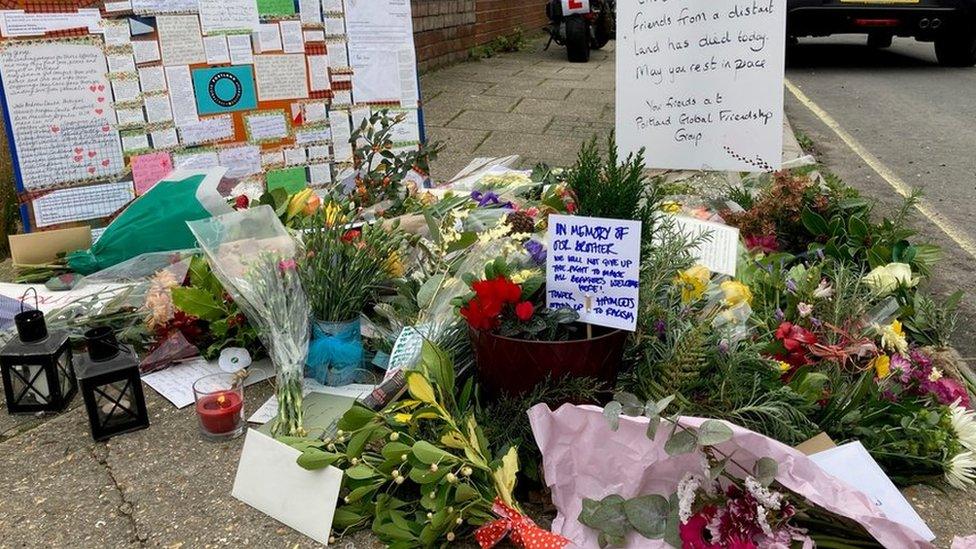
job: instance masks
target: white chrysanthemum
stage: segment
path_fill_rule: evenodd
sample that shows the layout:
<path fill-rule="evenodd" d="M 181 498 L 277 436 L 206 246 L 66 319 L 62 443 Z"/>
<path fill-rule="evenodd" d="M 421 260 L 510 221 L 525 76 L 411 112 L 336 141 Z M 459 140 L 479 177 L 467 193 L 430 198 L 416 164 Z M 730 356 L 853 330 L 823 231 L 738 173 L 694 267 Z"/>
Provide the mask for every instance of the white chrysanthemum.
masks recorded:
<path fill-rule="evenodd" d="M 951 424 L 954 431 L 961 444 L 971 451 L 976 452 L 976 413 L 960 405 L 960 399 L 958 399 L 949 406 Z"/>
<path fill-rule="evenodd" d="M 882 346 L 889 351 L 896 352 L 902 355 L 906 354 L 908 350 L 908 343 L 903 333 L 900 333 L 900 324 L 896 325 L 894 324 L 883 326 L 874 325 L 876 329 L 881 335 Z"/>
<path fill-rule="evenodd" d="M 682 523 L 686 523 L 692 516 L 692 508 L 697 496 L 697 492 L 701 485 L 703 478 L 688 472 L 678 484 L 676 492 L 678 497 L 679 517 Z"/>
<path fill-rule="evenodd" d="M 768 521 L 767 514 L 767 509 L 761 504 L 757 502 L 756 517 L 757 521 L 764 534 L 769 538 L 774 538 L 774 533 L 771 526 Z"/>
<path fill-rule="evenodd" d="M 967 489 L 976 483 L 976 454 L 971 451 L 964 451 L 953 457 L 948 465 L 948 469 L 945 474 L 946 480 L 952 487 L 962 490 Z"/>

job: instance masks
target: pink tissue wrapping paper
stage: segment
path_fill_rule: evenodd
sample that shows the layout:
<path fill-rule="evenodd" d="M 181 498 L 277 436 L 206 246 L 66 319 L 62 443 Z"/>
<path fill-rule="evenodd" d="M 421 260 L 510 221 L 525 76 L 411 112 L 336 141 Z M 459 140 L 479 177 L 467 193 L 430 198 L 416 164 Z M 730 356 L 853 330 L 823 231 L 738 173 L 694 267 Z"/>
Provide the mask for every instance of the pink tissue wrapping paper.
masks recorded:
<path fill-rule="evenodd" d="M 597 533 L 577 521 L 584 497 L 597 500 L 614 493 L 626 498 L 650 494 L 670 495 L 686 472 L 701 473 L 701 463 L 697 454 L 671 457 L 662 449 L 671 430 L 662 427 L 653 441 L 646 437 L 647 418 L 622 417 L 618 431 L 612 432 L 599 407 L 565 405 L 553 412 L 543 403 L 527 411 L 535 438 L 543 456 L 545 479 L 552 492 L 552 500 L 559 512 L 552 524 L 552 531 L 568 538 L 578 547 L 598 548 Z M 800 452 L 773 439 L 728 423 L 734 432 L 733 439 L 719 446 L 720 451 L 731 454 L 738 463 L 749 469 L 760 457 L 770 457 L 779 463 L 777 481 L 825 510 L 856 520 L 885 547 L 904 549 L 935 547 L 907 527 L 889 520 L 861 493 L 822 471 L 816 464 Z M 665 542 L 649 540 L 634 532 L 628 536 L 626 548 L 669 548 Z M 680 424 L 695 428 L 706 420 L 702 418 L 683 417 Z"/>

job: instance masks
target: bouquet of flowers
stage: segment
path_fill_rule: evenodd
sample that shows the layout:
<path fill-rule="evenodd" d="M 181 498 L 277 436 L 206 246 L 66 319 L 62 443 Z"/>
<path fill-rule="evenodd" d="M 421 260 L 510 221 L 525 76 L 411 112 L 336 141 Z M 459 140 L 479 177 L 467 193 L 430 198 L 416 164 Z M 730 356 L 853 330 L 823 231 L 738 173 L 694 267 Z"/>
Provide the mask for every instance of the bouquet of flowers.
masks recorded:
<path fill-rule="evenodd" d="M 310 308 L 297 271 L 295 258 L 296 244 L 271 208 L 263 206 L 189 223 L 190 227 L 211 264 L 214 273 L 259 335 L 277 369 L 278 416 L 274 429 L 276 433 L 298 436 L 304 433 L 302 415 L 302 384 L 305 360 L 308 352 Z"/>

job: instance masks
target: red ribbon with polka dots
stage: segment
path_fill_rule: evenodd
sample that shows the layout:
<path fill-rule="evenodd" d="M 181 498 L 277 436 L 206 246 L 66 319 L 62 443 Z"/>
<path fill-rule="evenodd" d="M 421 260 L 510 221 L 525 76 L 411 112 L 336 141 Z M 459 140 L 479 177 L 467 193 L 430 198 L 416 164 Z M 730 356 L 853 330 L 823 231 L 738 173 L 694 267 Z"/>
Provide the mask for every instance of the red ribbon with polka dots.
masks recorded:
<path fill-rule="evenodd" d="M 531 519 L 505 504 L 500 499 L 496 499 L 493 504 L 493 512 L 502 518 L 485 525 L 478 529 L 474 535 L 481 548 L 486 549 L 492 548 L 508 535 L 514 545 L 527 549 L 561 549 L 570 543 L 568 539 L 537 526 Z"/>

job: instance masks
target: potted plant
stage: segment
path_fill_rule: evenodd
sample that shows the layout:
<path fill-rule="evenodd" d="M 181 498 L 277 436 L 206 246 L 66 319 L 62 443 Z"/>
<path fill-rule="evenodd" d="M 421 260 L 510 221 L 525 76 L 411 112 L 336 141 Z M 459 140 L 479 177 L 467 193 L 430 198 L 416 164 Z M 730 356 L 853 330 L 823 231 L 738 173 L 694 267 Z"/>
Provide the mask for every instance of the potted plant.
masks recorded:
<path fill-rule="evenodd" d="M 622 360 L 627 332 L 594 326 L 589 327 L 579 322 L 579 315 L 573 309 L 550 309 L 545 306 L 544 277 L 538 270 L 515 271 L 500 257 L 486 266 L 483 280 L 469 277 L 468 283 L 472 291 L 458 300 L 459 314 L 467 320 L 475 355 L 479 379 L 484 390 L 491 395 L 507 394 L 513 396 L 524 394 L 548 378 L 575 377 L 590 377 L 613 383 Z"/>
<path fill-rule="evenodd" d="M 351 227 L 346 224 L 347 217 L 339 203 L 329 202 L 317 215 L 312 216 L 303 233 L 304 254 L 298 266 L 312 311 L 312 337 L 307 364 L 309 376 L 324 384 L 338 386 L 355 382 L 357 373 L 363 363 L 363 348 L 360 330 L 360 313 L 375 297 L 382 281 L 404 274 L 399 252 L 404 239 L 402 233 L 397 226 L 366 225 Z"/>

